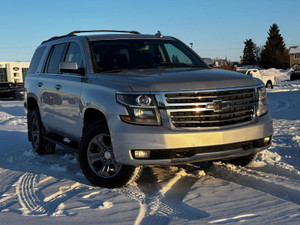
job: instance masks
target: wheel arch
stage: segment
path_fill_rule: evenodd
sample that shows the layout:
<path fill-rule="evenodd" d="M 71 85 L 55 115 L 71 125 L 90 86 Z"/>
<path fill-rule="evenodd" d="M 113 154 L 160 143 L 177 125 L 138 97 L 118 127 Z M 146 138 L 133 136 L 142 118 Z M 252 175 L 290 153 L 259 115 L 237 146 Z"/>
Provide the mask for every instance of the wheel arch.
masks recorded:
<path fill-rule="evenodd" d="M 27 110 L 33 110 L 34 108 L 38 108 L 38 106 L 37 99 L 32 96 L 33 97 L 28 97 L 27 100 Z"/>
<path fill-rule="evenodd" d="M 267 80 L 266 85 L 267 88 L 270 83 L 271 86 L 269 87 L 273 88 L 273 84 L 271 80 Z"/>
<path fill-rule="evenodd" d="M 100 121 L 105 121 L 106 125 L 107 123 L 107 119 L 104 113 L 98 109 L 92 108 L 87 108 L 84 113 L 83 120 L 83 128 L 82 132 L 84 132 L 87 127 L 95 122 Z"/>

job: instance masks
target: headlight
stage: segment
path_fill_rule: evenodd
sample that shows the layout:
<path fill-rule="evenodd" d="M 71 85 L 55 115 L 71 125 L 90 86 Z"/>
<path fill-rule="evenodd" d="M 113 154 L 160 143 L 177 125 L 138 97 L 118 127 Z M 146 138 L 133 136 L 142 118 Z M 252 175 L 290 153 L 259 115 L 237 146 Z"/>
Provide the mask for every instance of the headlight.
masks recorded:
<path fill-rule="evenodd" d="M 161 125 L 161 121 L 159 113 L 154 96 L 153 95 L 143 94 L 136 94 L 118 93 L 116 94 L 117 102 L 118 102 L 126 107 L 127 110 L 129 115 L 120 115 L 121 119 L 125 122 L 134 124 L 149 125 Z"/>
<path fill-rule="evenodd" d="M 258 93 L 258 101 L 257 116 L 261 116 L 265 115 L 268 111 L 268 105 L 266 89 L 265 87 L 261 87 L 257 89 Z"/>

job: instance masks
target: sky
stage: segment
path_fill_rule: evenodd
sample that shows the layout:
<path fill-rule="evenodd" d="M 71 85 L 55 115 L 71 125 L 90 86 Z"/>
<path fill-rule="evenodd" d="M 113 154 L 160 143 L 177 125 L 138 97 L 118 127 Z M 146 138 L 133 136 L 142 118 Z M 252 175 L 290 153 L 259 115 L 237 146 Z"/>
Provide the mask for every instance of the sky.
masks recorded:
<path fill-rule="evenodd" d="M 217 58 L 222 59 L 226 58 L 231 61 L 238 61 L 243 54 L 244 41 L 251 38 L 257 46 L 263 46 L 267 39 L 270 26 L 275 23 L 278 25 L 287 48 L 296 45 L 300 45 L 300 0 L 184 0 L 75 0 L 53 0 L 49 1 L 37 0 L 0 0 L 1 9 L 0 18 L 0 61 L 30 61 L 35 49 L 43 41 L 52 37 L 66 34 L 74 30 L 112 29 L 121 30 L 135 30 L 145 34 L 155 34 L 159 29 L 163 35 L 177 37 L 187 44 L 193 43 L 193 48 L 202 58 Z"/>

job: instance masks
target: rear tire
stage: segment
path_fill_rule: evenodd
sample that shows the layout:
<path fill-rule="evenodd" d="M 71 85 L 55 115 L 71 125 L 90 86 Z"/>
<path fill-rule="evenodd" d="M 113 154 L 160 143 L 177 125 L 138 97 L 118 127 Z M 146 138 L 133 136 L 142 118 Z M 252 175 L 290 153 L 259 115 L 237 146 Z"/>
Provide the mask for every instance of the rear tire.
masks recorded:
<path fill-rule="evenodd" d="M 129 183 L 135 181 L 138 177 L 141 171 L 141 167 L 137 167 L 125 165 L 116 162 L 113 151 L 111 141 L 109 130 L 105 121 L 100 121 L 94 123 L 90 125 L 85 129 L 84 134 L 80 143 L 79 148 L 79 160 L 82 171 L 86 177 L 93 185 L 101 187 L 110 188 L 116 188 L 124 186 Z"/>
<path fill-rule="evenodd" d="M 28 130 L 29 138 L 31 142 L 33 150 L 39 154 L 41 155 L 44 154 L 51 154 L 55 152 L 55 148 L 56 146 L 54 143 L 44 140 L 43 135 L 45 134 L 45 130 L 42 123 L 39 112 L 38 108 L 34 108 L 34 109 L 29 111 L 28 114 Z"/>
<path fill-rule="evenodd" d="M 268 88 L 272 89 L 273 87 L 272 83 L 269 81 L 268 81 L 266 85 L 266 88 Z"/>

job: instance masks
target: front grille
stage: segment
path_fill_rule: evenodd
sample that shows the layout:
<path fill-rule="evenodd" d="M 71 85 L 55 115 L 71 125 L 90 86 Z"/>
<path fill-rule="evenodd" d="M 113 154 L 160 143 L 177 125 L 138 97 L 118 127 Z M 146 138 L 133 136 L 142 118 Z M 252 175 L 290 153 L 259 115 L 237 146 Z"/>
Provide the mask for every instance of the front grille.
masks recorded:
<path fill-rule="evenodd" d="M 250 88 L 246 89 L 225 90 L 217 91 L 206 91 L 174 93 L 165 93 L 166 109 L 173 125 L 178 128 L 189 128 L 212 127 L 220 127 L 232 125 L 250 121 L 252 120 L 255 112 L 256 97 L 254 88 Z"/>

